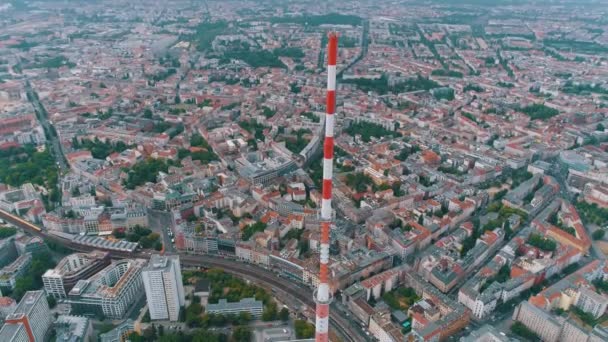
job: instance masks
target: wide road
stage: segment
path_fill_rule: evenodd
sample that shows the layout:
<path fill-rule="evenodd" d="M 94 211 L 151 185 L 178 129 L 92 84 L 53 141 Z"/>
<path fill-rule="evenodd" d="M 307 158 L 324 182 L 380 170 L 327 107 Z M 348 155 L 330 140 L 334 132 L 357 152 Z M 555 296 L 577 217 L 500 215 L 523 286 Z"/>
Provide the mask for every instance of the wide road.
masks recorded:
<path fill-rule="evenodd" d="M 369 40 L 369 36 L 370 20 L 364 20 L 362 24 L 363 26 L 362 34 L 360 42 L 361 44 L 361 50 L 359 55 L 342 69 L 338 70 L 337 78 L 341 78 L 344 72 L 348 71 L 350 69 L 359 62 L 366 56 L 368 52 Z"/>
<path fill-rule="evenodd" d="M 232 259 L 213 257 L 205 255 L 191 255 L 180 253 L 175 253 L 180 255 L 181 265 L 191 267 L 218 268 L 230 273 L 243 276 L 286 293 L 307 306 L 310 310 L 314 311 L 315 304 L 311 290 L 293 281 L 279 277 L 275 273 L 253 265 L 240 262 Z M 95 249 L 88 246 L 78 245 L 67 239 L 50 234 L 39 227 L 19 217 L 0 209 L 0 218 L 16 226 L 43 238 L 47 238 L 76 251 L 87 252 Z M 342 341 L 366 341 L 369 339 L 351 322 L 342 316 L 338 310 L 334 309 L 330 313 L 330 326 Z M 129 253 L 112 251 L 112 258 L 149 258 L 150 254 L 141 252 Z"/>
<path fill-rule="evenodd" d="M 35 110 L 37 119 L 43 128 L 47 139 L 51 146 L 58 166 L 61 172 L 62 173 L 68 170 L 69 168 L 64 155 L 56 130 L 48 120 L 48 113 L 39 100 L 37 93 L 35 93 L 28 81 L 26 87 L 27 96 Z"/>
<path fill-rule="evenodd" d="M 173 238 L 169 236 L 169 232 L 173 230 L 173 220 L 172 215 L 170 212 L 148 209 L 148 216 L 149 228 L 158 233 L 161 234 L 164 246 L 166 253 L 171 254 L 175 254 L 177 251 L 171 240 Z"/>

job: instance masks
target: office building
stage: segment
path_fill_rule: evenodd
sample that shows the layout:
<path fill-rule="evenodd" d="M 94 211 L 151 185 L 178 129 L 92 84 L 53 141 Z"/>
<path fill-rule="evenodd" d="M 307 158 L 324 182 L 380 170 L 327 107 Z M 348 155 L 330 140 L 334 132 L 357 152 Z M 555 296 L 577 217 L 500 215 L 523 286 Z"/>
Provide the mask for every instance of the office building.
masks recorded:
<path fill-rule="evenodd" d="M 89 253 L 77 253 L 67 256 L 60 261 L 54 269 L 50 269 L 45 272 L 42 277 L 43 282 L 46 293 L 56 298 L 66 298 L 68 293 L 76 284 L 79 280 L 88 278 L 97 273 L 110 264 L 110 256 L 109 252 L 93 251 Z"/>
<path fill-rule="evenodd" d="M 5 324 L 0 330 L 0 341 L 13 342 L 27 342 L 31 341 L 27 331 L 23 324 Z"/>
<path fill-rule="evenodd" d="M 53 325 L 53 328 L 57 337 L 56 341 L 64 342 L 86 342 L 90 341 L 93 333 L 92 325 L 90 319 L 80 316 L 60 315 Z"/>
<path fill-rule="evenodd" d="M 28 271 L 30 265 L 32 260 L 32 256 L 31 253 L 27 253 L 20 256 L 14 261 L 10 264 L 4 267 L 0 271 L 0 288 L 13 290 L 15 287 L 17 279 Z"/>
<path fill-rule="evenodd" d="M 0 331 L 0 341 L 4 341 L 19 342 L 23 341 L 36 342 L 44 342 L 47 333 L 51 325 L 51 315 L 47 300 L 44 291 L 28 291 L 24 296 L 13 312 L 6 317 L 5 324 Z"/>
<path fill-rule="evenodd" d="M 65 302 L 70 304 L 74 313 L 79 314 L 93 314 L 113 319 L 121 319 L 136 301 L 140 299 L 143 294 L 143 284 L 141 274 L 142 269 L 146 264 L 146 260 L 142 259 L 124 259 L 115 261 L 99 272 L 87 279 L 79 280 L 68 294 Z"/>
<path fill-rule="evenodd" d="M 164 320 L 177 321 L 179 317 L 180 308 L 184 306 L 185 300 L 184 288 L 183 287 L 179 256 L 167 256 L 153 255 L 150 260 L 149 265 L 142 270 L 142 275 L 150 316 L 152 320 Z"/>
<path fill-rule="evenodd" d="M 133 332 L 135 327 L 133 319 L 127 319 L 122 323 L 112 330 L 99 336 L 99 342 L 122 342 L 126 341 L 128 336 Z"/>
<path fill-rule="evenodd" d="M 256 298 L 245 298 L 238 302 L 230 303 L 225 299 L 220 299 L 217 304 L 208 304 L 206 310 L 207 313 L 219 314 L 226 315 L 233 314 L 237 315 L 242 312 L 246 312 L 250 313 L 252 317 L 260 317 L 263 311 L 263 303 L 254 299 Z"/>

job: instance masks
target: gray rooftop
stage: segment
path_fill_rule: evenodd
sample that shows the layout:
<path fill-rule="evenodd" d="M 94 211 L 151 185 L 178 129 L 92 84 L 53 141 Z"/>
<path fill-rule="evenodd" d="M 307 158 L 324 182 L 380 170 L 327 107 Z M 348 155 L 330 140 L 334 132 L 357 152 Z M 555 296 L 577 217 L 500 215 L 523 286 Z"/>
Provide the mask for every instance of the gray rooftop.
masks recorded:
<path fill-rule="evenodd" d="M 65 342 L 80 341 L 84 341 L 87 334 L 90 323 L 89 319 L 85 317 L 78 316 L 60 315 L 54 324 L 54 328 L 57 334 L 57 341 Z"/>
<path fill-rule="evenodd" d="M 263 305 L 262 301 L 258 301 L 253 298 L 245 298 L 238 302 L 229 302 L 225 299 L 220 299 L 217 304 L 207 304 L 207 312 L 221 311 L 230 310 L 236 310 L 263 309 Z"/>
<path fill-rule="evenodd" d="M 177 259 L 179 260 L 179 256 L 162 256 L 157 254 L 153 254 L 150 259 L 149 264 L 145 267 L 144 267 L 142 271 L 155 271 L 166 270 L 170 268 L 171 267 L 171 263 L 169 263 L 170 260 Z"/>
<path fill-rule="evenodd" d="M 460 342 L 468 342 L 485 341 L 504 342 L 517 341 L 505 336 L 501 335 L 499 331 L 493 326 L 486 324 L 480 328 L 471 332 L 469 335 L 460 339 Z"/>
<path fill-rule="evenodd" d="M 12 341 L 14 340 L 16 335 L 18 334 L 21 329 L 25 330 L 23 324 L 6 324 L 0 328 L 0 341 Z"/>
<path fill-rule="evenodd" d="M 46 298 L 44 291 L 28 291 L 21 300 L 11 315 L 7 316 L 7 319 L 13 315 L 21 315 L 19 314 L 29 315 L 32 310 L 40 297 Z"/>

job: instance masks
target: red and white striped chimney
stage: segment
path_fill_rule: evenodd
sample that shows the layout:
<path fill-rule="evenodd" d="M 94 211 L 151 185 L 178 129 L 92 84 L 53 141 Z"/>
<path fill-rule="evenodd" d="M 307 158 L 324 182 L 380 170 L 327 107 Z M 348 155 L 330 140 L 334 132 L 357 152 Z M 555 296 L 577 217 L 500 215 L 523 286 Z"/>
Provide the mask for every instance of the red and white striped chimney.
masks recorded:
<path fill-rule="evenodd" d="M 329 260 L 330 231 L 331 221 L 332 180 L 333 174 L 334 138 L 334 118 L 336 99 L 336 69 L 338 38 L 337 33 L 332 32 L 328 34 L 328 41 L 327 54 L 328 58 L 327 77 L 327 92 L 325 124 L 325 135 L 323 152 L 324 156 L 323 161 L 323 172 L 321 218 L 320 260 L 319 285 L 316 292 L 316 322 L 315 326 L 316 330 L 316 342 L 328 342 L 329 314 L 329 307 L 331 300 L 328 280 L 329 276 L 328 264 Z"/>

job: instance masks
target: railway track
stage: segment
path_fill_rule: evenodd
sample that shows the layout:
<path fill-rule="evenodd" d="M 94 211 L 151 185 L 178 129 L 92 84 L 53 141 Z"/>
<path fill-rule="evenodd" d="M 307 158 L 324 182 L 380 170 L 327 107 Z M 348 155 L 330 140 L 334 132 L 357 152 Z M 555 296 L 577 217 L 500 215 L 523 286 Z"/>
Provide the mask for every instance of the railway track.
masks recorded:
<path fill-rule="evenodd" d="M 219 268 L 236 275 L 245 276 L 275 288 L 296 299 L 305 305 L 314 312 L 315 306 L 312 293 L 309 289 L 282 278 L 278 278 L 276 274 L 256 266 L 215 257 L 179 253 L 182 265 L 192 267 Z M 76 252 L 89 252 L 95 249 L 102 249 L 78 244 L 69 239 L 48 233 L 38 226 L 6 211 L 0 209 L 0 218 L 33 234 L 42 238 L 54 241 Z M 364 341 L 368 339 L 358 331 L 352 328 L 350 324 L 334 310 L 329 318 L 330 325 L 338 334 L 341 340 L 351 342 Z M 112 250 L 108 250 L 113 259 L 134 258 L 149 258 L 149 254 L 138 252 L 131 253 Z"/>
<path fill-rule="evenodd" d="M 205 256 L 188 256 L 180 255 L 180 259 L 183 265 L 190 266 L 201 266 L 201 262 L 209 267 L 218 268 L 237 275 L 246 276 L 253 279 L 261 280 L 261 282 L 271 286 L 284 293 L 293 297 L 314 311 L 315 305 L 312 292 L 308 289 L 300 286 L 281 278 L 277 278 L 277 275 L 273 273 L 248 264 L 236 263 L 221 259 Z M 348 322 L 340 321 L 335 316 L 330 316 L 330 323 L 334 329 L 338 330 L 343 340 L 355 342 L 352 329 L 347 329 L 343 327 L 348 326 Z"/>

